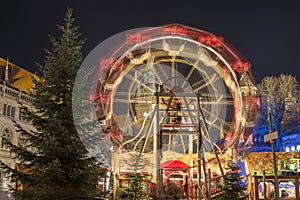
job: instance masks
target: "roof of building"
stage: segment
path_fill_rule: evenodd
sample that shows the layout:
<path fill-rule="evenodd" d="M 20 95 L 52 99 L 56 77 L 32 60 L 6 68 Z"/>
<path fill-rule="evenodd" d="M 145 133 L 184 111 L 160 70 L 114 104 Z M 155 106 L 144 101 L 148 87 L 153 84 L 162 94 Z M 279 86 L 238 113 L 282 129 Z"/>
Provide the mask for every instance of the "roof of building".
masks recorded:
<path fill-rule="evenodd" d="M 240 87 L 246 86 L 250 86 L 252 87 L 254 86 L 253 82 L 250 77 L 245 71 L 241 76 L 241 79 L 240 77 L 239 83 Z"/>
<path fill-rule="evenodd" d="M 33 84 L 32 77 L 35 76 L 34 74 L 26 70 L 21 68 L 10 62 L 2 58 L 0 58 L 0 82 L 3 83 L 4 83 L 5 80 L 6 66 L 8 66 L 8 81 L 7 85 L 16 89 L 18 89 L 24 92 L 29 92 L 30 88 L 32 88 Z"/>

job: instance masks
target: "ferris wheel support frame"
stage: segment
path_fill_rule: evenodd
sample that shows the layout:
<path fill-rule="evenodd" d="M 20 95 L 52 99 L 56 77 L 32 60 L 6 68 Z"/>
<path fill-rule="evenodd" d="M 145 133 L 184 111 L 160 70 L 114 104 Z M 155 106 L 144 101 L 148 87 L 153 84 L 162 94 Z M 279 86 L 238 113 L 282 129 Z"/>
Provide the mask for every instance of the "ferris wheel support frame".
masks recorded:
<path fill-rule="evenodd" d="M 163 183 L 162 178 L 162 170 L 160 166 L 163 154 L 162 150 L 163 144 L 162 139 L 163 131 L 159 111 L 160 111 L 159 106 L 161 97 L 169 96 L 170 98 L 166 111 L 170 110 L 169 109 L 170 103 L 175 94 L 162 92 L 157 90 L 155 93 L 156 101 L 155 114 L 156 120 L 156 130 L 154 134 L 154 141 L 153 152 L 155 153 L 156 179 L 156 190 L 158 198 L 160 198 L 163 191 L 162 188 Z M 214 145 L 213 141 L 211 139 L 208 126 L 200 104 L 200 94 L 198 93 L 196 94 L 197 102 L 197 107 L 198 129 L 198 169 L 198 174 L 199 194 L 201 194 L 201 184 L 202 186 L 201 179 L 201 159 L 202 161 L 202 165 L 204 173 L 204 183 L 207 193 L 209 188 L 208 184 L 209 180 L 206 174 L 206 163 L 205 159 L 203 155 L 202 139 L 201 122 L 203 123 L 205 133 L 205 137 L 208 141 L 211 146 L 221 173 L 222 177 L 225 175 L 223 170 L 222 165 L 217 152 Z M 186 97 L 191 95 L 182 94 L 182 96 L 177 93 L 176 97 L 182 97 L 186 103 Z M 188 112 L 191 118 L 190 112 L 188 108 Z M 190 134 L 195 134 L 194 132 Z M 208 196 L 208 193 L 205 195 Z"/>
<path fill-rule="evenodd" d="M 213 143 L 210 136 L 209 131 L 206 120 L 205 119 L 202 109 L 200 105 L 200 95 L 201 94 L 197 93 L 197 97 L 198 101 L 197 100 L 198 106 L 198 107 L 201 119 L 204 125 L 204 127 L 207 137 L 208 138 L 211 145 L 212 145 L 212 149 L 215 156 L 216 157 L 218 166 L 219 166 L 222 177 L 224 177 L 225 174 L 224 173 L 221 162 L 220 161 L 218 154 L 216 151 Z M 200 124 L 200 120 L 199 118 L 199 122 Z"/>

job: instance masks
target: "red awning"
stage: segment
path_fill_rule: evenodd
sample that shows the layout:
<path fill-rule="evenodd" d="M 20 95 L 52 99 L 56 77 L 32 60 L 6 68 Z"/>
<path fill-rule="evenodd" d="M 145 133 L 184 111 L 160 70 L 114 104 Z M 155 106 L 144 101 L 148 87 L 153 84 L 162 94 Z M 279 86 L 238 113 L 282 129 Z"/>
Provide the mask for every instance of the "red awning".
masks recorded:
<path fill-rule="evenodd" d="M 170 160 L 168 161 L 167 161 L 161 164 L 160 167 L 163 169 L 170 169 L 174 170 L 181 169 L 186 169 L 190 168 L 190 166 L 181 161 L 177 160 Z"/>

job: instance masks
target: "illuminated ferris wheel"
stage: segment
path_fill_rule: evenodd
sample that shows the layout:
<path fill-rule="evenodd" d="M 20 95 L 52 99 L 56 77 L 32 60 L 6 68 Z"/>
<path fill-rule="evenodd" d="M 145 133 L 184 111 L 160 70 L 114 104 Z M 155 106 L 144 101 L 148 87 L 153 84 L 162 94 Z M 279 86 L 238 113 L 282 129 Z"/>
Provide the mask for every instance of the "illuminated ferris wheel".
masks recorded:
<path fill-rule="evenodd" d="M 192 140 L 195 152 L 197 136 L 196 132 L 200 132 L 203 136 L 203 151 L 210 151 L 216 147 L 221 152 L 234 144 L 245 128 L 253 125 L 256 112 L 259 106 L 259 100 L 256 96 L 256 91 L 250 71 L 250 63 L 239 55 L 235 50 L 225 43 L 221 36 L 177 24 L 172 24 L 161 27 L 144 29 L 126 35 L 126 39 L 111 54 L 103 56 L 98 67 L 97 82 L 91 92 L 96 103 L 96 113 L 104 131 L 118 147 L 131 151 L 138 151 L 142 153 L 152 153 L 155 146 L 155 136 L 157 132 L 162 131 L 161 142 L 161 150 L 170 150 L 180 153 L 186 153 Z"/>
<path fill-rule="evenodd" d="M 72 104 L 73 117 L 78 134 L 90 154 L 110 168 L 116 185 L 120 174 L 125 172 L 132 173 L 126 163 L 131 162 L 129 155 L 135 153 L 144 159 L 137 159 L 143 167 L 144 172 L 152 174 L 150 182 L 156 184 L 156 191 L 159 198 L 161 192 L 164 176 L 164 164 L 170 161 L 182 161 L 189 168 L 184 172 L 188 174 L 192 183 L 196 173 L 198 185 L 207 182 L 206 177 L 207 169 L 220 175 L 224 175 L 223 166 L 226 161 L 226 156 L 229 148 L 239 148 L 238 144 L 247 144 L 247 134 L 255 124 L 260 108 L 260 99 L 257 95 L 254 81 L 251 73 L 250 62 L 245 59 L 219 35 L 177 24 L 171 24 L 160 27 L 137 29 L 121 33 L 106 40 L 96 47 L 87 57 L 79 70 L 74 84 Z M 95 63 L 96 58 L 97 66 L 93 67 Z M 116 195 L 116 186 L 113 194 Z"/>

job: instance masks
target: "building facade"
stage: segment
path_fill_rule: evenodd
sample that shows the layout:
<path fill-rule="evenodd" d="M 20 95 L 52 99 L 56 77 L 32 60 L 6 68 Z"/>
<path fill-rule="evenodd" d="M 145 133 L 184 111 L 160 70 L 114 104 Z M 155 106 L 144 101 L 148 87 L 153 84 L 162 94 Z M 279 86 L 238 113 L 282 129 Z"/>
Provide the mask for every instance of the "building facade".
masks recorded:
<path fill-rule="evenodd" d="M 32 108 L 30 96 L 28 94 L 30 89 L 33 85 L 32 78 L 33 74 L 15 65 L 7 60 L 0 58 L 0 160 L 10 167 L 15 168 L 16 160 L 13 159 L 13 156 L 9 149 L 8 145 L 5 142 L 5 140 L 11 141 L 14 145 L 25 146 L 25 141 L 23 137 L 17 132 L 15 127 L 13 121 L 15 121 L 25 129 L 30 130 L 33 128 L 30 124 L 22 118 L 22 110 L 20 104 L 21 103 L 27 107 Z M 7 180 L 8 178 L 7 173 L 1 165 L 0 170 L 0 180 Z"/>

